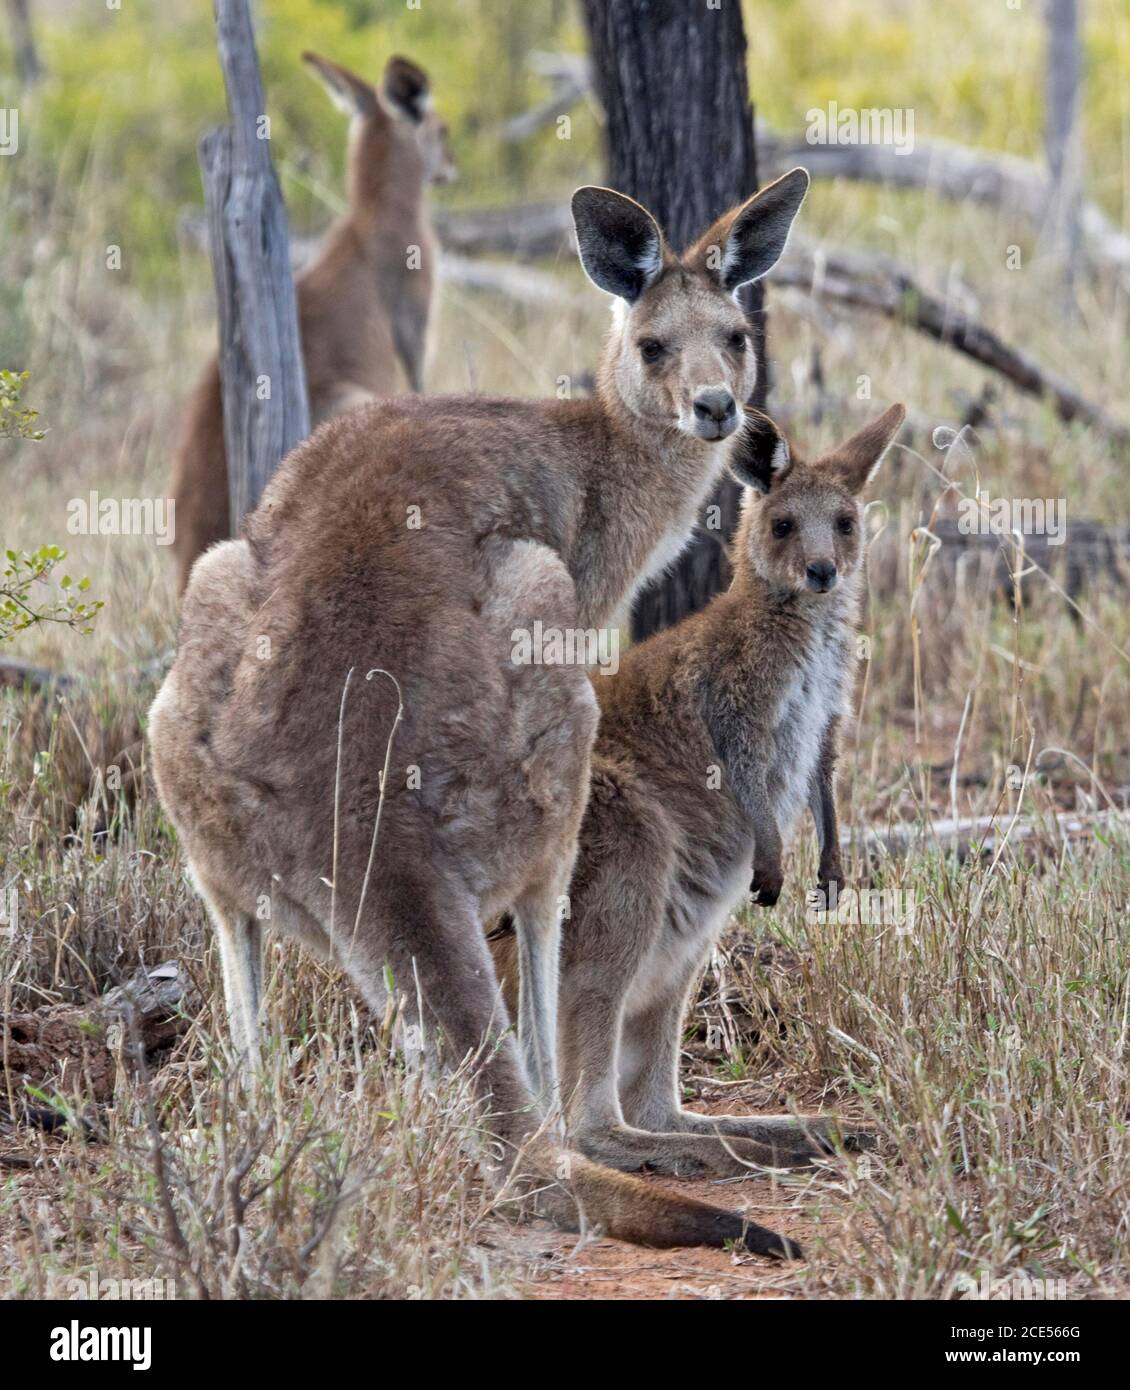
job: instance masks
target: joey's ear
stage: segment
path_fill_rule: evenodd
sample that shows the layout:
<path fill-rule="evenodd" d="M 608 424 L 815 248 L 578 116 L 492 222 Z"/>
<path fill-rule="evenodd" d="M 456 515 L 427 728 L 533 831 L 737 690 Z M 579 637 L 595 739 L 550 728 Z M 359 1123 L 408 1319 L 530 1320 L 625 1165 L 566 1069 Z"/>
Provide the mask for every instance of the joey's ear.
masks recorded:
<path fill-rule="evenodd" d="M 318 55 L 308 51 L 302 54 L 302 61 L 322 82 L 336 107 L 349 116 L 365 116 L 373 114 L 380 106 L 378 95 L 373 86 L 349 70 Z"/>
<path fill-rule="evenodd" d="M 403 57 L 394 56 L 389 59 L 385 69 L 382 86 L 382 94 L 396 114 L 418 123 L 424 119 L 430 104 L 430 86 L 428 76 L 418 65 Z"/>
<path fill-rule="evenodd" d="M 901 404 L 894 404 L 882 415 L 840 445 L 828 456 L 826 463 L 852 493 L 861 493 L 870 480 L 905 419 L 905 407 Z"/>
<path fill-rule="evenodd" d="M 775 423 L 758 409 L 746 408 L 745 420 L 729 456 L 729 466 L 736 479 L 762 493 L 767 493 L 773 483 L 785 475 L 791 464 L 788 442 Z"/>
<path fill-rule="evenodd" d="M 664 262 L 664 242 L 659 227 L 647 210 L 630 198 L 606 188 L 584 185 L 573 194 L 571 205 L 581 263 L 587 275 L 598 288 L 632 303 L 661 275 Z"/>
<path fill-rule="evenodd" d="M 775 265 L 784 251 L 790 230 L 809 187 L 809 174 L 799 166 L 790 171 L 750 199 L 722 216 L 688 252 L 684 259 L 713 275 L 725 290 L 732 293 L 744 284 L 761 278 Z"/>

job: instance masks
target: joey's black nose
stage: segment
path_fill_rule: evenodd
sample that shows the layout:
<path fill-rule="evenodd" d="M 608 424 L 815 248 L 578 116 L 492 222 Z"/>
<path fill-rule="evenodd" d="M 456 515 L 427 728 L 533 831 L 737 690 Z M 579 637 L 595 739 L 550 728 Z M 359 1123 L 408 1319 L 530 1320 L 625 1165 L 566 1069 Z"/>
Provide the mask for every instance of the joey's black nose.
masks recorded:
<path fill-rule="evenodd" d="M 835 564 L 830 561 L 816 561 L 808 564 L 806 570 L 806 580 L 808 588 L 816 592 L 825 592 L 833 587 L 836 580 L 837 572 Z"/>
<path fill-rule="evenodd" d="M 736 403 L 732 394 L 724 388 L 709 388 L 698 391 L 694 399 L 694 414 L 700 420 L 721 423 L 736 413 Z"/>

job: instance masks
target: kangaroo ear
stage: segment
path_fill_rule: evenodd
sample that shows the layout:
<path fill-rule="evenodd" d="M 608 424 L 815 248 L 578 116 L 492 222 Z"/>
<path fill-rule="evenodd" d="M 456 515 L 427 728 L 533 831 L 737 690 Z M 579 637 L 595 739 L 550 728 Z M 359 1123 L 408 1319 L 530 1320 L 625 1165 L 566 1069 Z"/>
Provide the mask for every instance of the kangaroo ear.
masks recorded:
<path fill-rule="evenodd" d="M 761 278 L 775 265 L 784 251 L 790 230 L 809 187 L 809 174 L 798 166 L 719 219 L 686 255 L 685 260 L 712 274 L 727 291 L 732 293 L 744 284 Z"/>
<path fill-rule="evenodd" d="M 427 74 L 417 65 L 404 57 L 392 56 L 386 65 L 382 87 L 384 97 L 397 114 L 417 123 L 423 120 L 430 105 L 430 86 Z"/>
<path fill-rule="evenodd" d="M 745 421 L 729 456 L 729 468 L 738 481 L 762 493 L 767 493 L 773 483 L 783 477 L 791 465 L 791 457 L 787 440 L 776 424 L 767 416 L 758 410 L 746 408 Z"/>
<path fill-rule="evenodd" d="M 861 493 L 876 471 L 884 455 L 897 434 L 905 418 L 905 407 L 901 404 L 894 404 L 882 415 L 837 447 L 827 458 L 826 464 L 852 493 Z"/>
<path fill-rule="evenodd" d="M 366 81 L 347 69 L 307 50 L 302 54 L 302 61 L 323 84 L 335 106 L 348 116 L 367 116 L 379 109 L 380 103 L 376 90 Z"/>
<path fill-rule="evenodd" d="M 575 191 L 571 204 L 580 259 L 587 275 L 598 288 L 632 303 L 657 279 L 663 270 L 665 246 L 659 227 L 646 209 L 632 199 L 606 188 L 585 185 Z"/>

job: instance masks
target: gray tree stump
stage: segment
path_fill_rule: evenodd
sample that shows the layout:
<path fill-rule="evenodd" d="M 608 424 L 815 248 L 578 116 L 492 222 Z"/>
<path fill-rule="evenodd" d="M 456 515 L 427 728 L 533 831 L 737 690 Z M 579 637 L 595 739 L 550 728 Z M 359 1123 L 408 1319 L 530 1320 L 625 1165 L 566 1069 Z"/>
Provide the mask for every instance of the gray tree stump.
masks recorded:
<path fill-rule="evenodd" d="M 208 214 L 210 248 L 217 293 L 224 425 L 232 533 L 237 535 L 243 516 L 255 507 L 271 475 L 285 454 L 309 433 L 309 410 L 293 277 L 290 264 L 286 213 L 269 148 L 269 129 L 248 0 L 215 0 L 217 42 L 227 95 L 230 125 L 206 132 L 198 147 Z"/>

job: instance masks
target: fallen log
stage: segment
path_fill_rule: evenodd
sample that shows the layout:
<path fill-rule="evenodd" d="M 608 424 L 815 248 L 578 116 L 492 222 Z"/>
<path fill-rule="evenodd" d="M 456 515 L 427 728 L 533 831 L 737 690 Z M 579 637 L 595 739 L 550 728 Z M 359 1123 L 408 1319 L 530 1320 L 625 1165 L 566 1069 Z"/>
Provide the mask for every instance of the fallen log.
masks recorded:
<path fill-rule="evenodd" d="M 1076 597 L 1091 577 L 1100 576 L 1120 585 L 1130 584 L 1130 526 L 1110 526 L 1094 521 L 1083 519 L 1064 523 L 1061 541 L 1046 532 L 1023 535 L 1024 567 L 1035 564 L 1058 580 L 1069 597 Z M 942 543 L 934 563 L 983 563 L 989 574 L 1002 586 L 1010 584 L 1016 561 L 1014 545 L 1009 535 L 969 530 L 967 526 L 952 518 L 938 518 L 931 527 L 931 533 Z"/>
<path fill-rule="evenodd" d="M 572 217 L 565 202 L 555 200 L 460 212 L 436 211 L 434 218 L 437 234 L 444 250 L 469 255 L 496 254 L 523 260 L 547 259 L 570 254 L 573 234 Z"/>
<path fill-rule="evenodd" d="M 441 280 L 467 288 L 499 294 L 518 303 L 533 305 L 559 305 L 568 301 L 570 297 L 564 284 L 556 277 L 531 267 L 466 257 L 445 251 L 442 255 L 440 265 Z"/>
<path fill-rule="evenodd" d="M 21 661 L 14 658 L 0 657 L 0 688 L 46 693 L 58 690 L 71 691 L 106 680 L 88 674 L 60 671 Z M 112 674 L 133 686 L 141 679 L 164 676 L 170 667 L 175 653 L 170 651 L 158 657 L 117 670 Z"/>
<path fill-rule="evenodd" d="M 1009 845 L 1025 845 L 1032 848 L 1047 847 L 1053 852 L 1061 850 L 1064 843 L 1093 837 L 1099 831 L 1130 830 L 1130 809 L 1085 813 L 1065 812 L 1044 818 L 1022 817 L 1014 822 L 1009 813 L 992 816 L 924 821 L 863 830 L 848 828 L 841 831 L 840 840 L 843 848 L 857 850 L 868 859 L 903 857 L 914 851 L 940 850 L 966 859 L 974 850 L 981 856 L 995 854 L 1006 838 Z"/>
<path fill-rule="evenodd" d="M 758 128 L 758 154 L 769 178 L 802 163 L 814 178 L 835 178 L 934 193 L 951 200 L 967 201 L 1011 211 L 1038 228 L 1044 222 L 1052 187 L 1046 173 L 1036 164 L 1016 156 L 981 150 L 943 141 L 924 142 L 901 154 L 891 145 L 843 145 L 809 144 L 803 136 L 785 136 Z M 1130 272 L 1130 235 L 1118 228 L 1097 205 L 1085 201 L 1079 207 L 1079 223 L 1086 251 L 1096 263 L 1121 272 Z"/>
<path fill-rule="evenodd" d="M 0 1060 L 4 1073 L 0 1081 L 0 1106 L 7 1108 L 11 1096 L 18 1110 L 10 1119 L 51 1129 L 65 1122 L 65 1110 L 29 1102 L 27 1088 L 69 1096 L 79 1087 L 87 1099 L 98 1104 L 111 1100 L 120 1058 L 128 1065 L 135 1042 L 143 1050 L 147 1066 L 153 1070 L 189 1027 L 198 1002 L 189 975 L 175 961 L 139 971 L 132 979 L 89 1004 L 55 1004 L 29 1011 L 7 1013 L 0 1020 Z"/>
<path fill-rule="evenodd" d="M 0 659 L 0 689 L 10 689 L 26 691 L 43 692 L 55 689 L 72 689 L 82 682 L 82 677 L 49 669 L 7 657 Z"/>
<path fill-rule="evenodd" d="M 494 292 L 523 303 L 559 303 L 569 297 L 566 287 L 545 271 L 509 262 L 479 259 L 496 251 L 520 261 L 538 260 L 569 252 L 570 221 L 567 210 L 550 213 L 550 204 L 534 204 L 519 210 L 518 225 L 510 227 L 493 211 L 448 215 L 435 213 L 436 225 L 445 231 L 440 267 L 441 278 L 453 283 Z M 207 216 L 201 209 L 186 208 L 178 216 L 178 234 L 195 249 L 209 249 Z M 290 236 L 290 265 L 296 274 L 315 257 L 322 243 L 319 237 Z"/>

